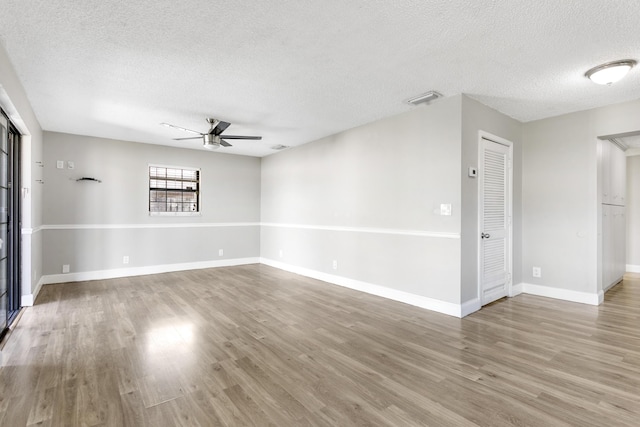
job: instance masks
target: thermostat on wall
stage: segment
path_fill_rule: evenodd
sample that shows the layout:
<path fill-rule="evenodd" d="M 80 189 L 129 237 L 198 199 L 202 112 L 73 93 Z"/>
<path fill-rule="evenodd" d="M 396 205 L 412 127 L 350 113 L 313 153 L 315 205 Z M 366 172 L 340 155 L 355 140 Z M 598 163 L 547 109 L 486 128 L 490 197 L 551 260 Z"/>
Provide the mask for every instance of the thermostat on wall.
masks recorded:
<path fill-rule="evenodd" d="M 477 168 L 473 167 L 469 167 L 468 170 L 468 176 L 473 178 L 477 177 Z"/>

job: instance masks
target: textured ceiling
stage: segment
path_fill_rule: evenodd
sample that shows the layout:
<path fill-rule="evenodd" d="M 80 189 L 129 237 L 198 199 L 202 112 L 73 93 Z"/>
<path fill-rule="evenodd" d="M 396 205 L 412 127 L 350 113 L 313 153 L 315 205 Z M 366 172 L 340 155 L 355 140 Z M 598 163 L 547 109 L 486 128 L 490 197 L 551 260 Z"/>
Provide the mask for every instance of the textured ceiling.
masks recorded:
<path fill-rule="evenodd" d="M 587 69 L 604 62 L 627 58 L 640 59 L 640 3 L 636 0 L 503 0 L 396 0 L 312 0 L 303 2 L 290 0 L 138 0 L 134 1 L 4 0 L 0 3 L 0 37 L 27 92 L 42 127 L 47 130 L 194 148 L 202 147 L 199 141 L 177 143 L 170 138 L 191 136 L 178 130 L 159 126 L 160 121 L 202 131 L 209 129 L 204 117 L 210 116 L 234 123 L 225 133 L 263 135 L 263 142 L 233 141 L 234 147 L 219 151 L 260 156 L 275 152 L 269 148 L 275 144 L 297 145 L 410 109 L 402 100 L 432 89 L 448 96 L 464 93 L 518 120 L 528 121 L 570 112 L 640 98 L 640 67 L 636 67 L 626 79 L 611 87 L 597 86 L 582 76 Z"/>

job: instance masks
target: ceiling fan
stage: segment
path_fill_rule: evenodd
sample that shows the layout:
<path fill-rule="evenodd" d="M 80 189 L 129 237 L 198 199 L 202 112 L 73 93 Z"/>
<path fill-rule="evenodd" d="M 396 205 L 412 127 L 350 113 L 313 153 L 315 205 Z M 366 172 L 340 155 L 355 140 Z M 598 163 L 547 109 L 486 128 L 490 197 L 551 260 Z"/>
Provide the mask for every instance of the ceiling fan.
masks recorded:
<path fill-rule="evenodd" d="M 208 133 L 203 133 L 167 123 L 161 123 L 161 125 L 200 135 L 196 137 L 180 138 L 174 138 L 174 140 L 188 140 L 202 138 L 204 147 L 208 149 L 218 149 L 220 146 L 227 147 L 233 146 L 224 139 L 262 140 L 262 136 L 250 136 L 228 135 L 221 135 L 230 125 L 231 123 L 211 118 L 206 118 L 207 123 L 211 124 Z"/>

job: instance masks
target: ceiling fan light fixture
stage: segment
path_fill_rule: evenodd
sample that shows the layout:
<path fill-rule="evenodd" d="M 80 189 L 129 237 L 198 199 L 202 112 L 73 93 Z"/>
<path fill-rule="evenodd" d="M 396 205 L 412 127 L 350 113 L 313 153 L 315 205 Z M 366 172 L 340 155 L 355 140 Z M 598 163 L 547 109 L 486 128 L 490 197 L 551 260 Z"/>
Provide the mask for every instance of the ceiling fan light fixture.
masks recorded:
<path fill-rule="evenodd" d="M 627 59 L 623 60 L 614 61 L 599 65 L 589 70 L 585 73 L 585 76 L 595 83 L 602 85 L 610 85 L 622 79 L 637 63 L 635 60 Z"/>
<path fill-rule="evenodd" d="M 203 145 L 204 147 L 205 148 L 209 150 L 215 150 L 219 148 L 220 148 L 220 144 L 210 143 L 205 142 Z"/>
<path fill-rule="evenodd" d="M 204 148 L 211 150 L 219 149 L 220 145 L 220 137 L 216 135 L 208 134 L 204 134 L 203 137 L 203 144 Z"/>

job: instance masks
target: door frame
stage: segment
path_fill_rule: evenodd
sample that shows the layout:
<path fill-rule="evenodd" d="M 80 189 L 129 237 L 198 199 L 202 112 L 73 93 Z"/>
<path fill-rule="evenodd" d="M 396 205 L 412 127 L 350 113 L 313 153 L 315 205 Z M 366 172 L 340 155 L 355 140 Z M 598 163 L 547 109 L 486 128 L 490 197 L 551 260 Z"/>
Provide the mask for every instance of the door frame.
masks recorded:
<path fill-rule="evenodd" d="M 9 194 L 9 214 L 11 217 L 10 225 L 11 229 L 9 244 L 11 253 L 11 263 L 9 273 L 15 292 L 13 296 L 12 307 L 11 320 L 15 319 L 22 306 L 22 198 L 22 136 L 12 121 L 9 120 L 8 132 L 13 134 L 13 138 L 8 138 L 9 160 L 9 176 L 11 180 L 11 188 Z"/>
<path fill-rule="evenodd" d="M 506 232 L 507 236 L 507 272 L 508 276 L 507 285 L 507 297 L 515 297 L 513 281 L 513 146 L 513 142 L 485 131 L 480 130 L 478 133 L 478 178 L 477 225 L 476 233 L 477 245 L 477 288 L 478 302 L 481 308 L 484 305 L 482 301 L 482 239 L 480 239 L 480 234 L 482 230 L 482 225 L 481 220 L 482 216 L 483 196 L 483 179 L 484 173 L 483 166 L 483 139 L 485 139 L 508 147 L 507 183 L 508 187 L 507 193 L 508 199 L 507 209 L 508 223 Z"/>

